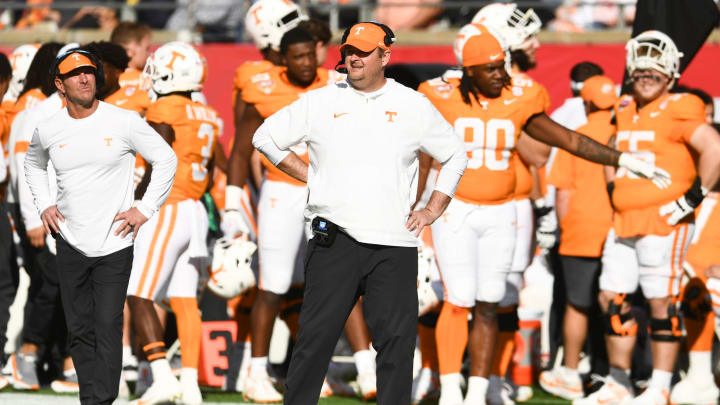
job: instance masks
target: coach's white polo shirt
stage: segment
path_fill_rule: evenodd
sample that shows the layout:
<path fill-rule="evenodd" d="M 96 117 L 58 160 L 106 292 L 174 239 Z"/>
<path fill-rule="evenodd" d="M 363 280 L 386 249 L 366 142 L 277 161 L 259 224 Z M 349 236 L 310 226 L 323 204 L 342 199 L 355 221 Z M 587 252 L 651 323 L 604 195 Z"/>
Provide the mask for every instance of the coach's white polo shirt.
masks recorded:
<path fill-rule="evenodd" d="M 66 220 L 60 223 L 60 229 L 63 239 L 80 252 L 89 257 L 103 256 L 133 245 L 132 232 L 123 238 L 114 234 L 122 221 L 113 221 L 116 215 L 131 208 L 134 199 L 133 174 L 136 152 L 152 165 L 151 180 L 143 197 L 137 207 L 148 219 L 157 211 L 167 198 L 173 183 L 177 160 L 173 151 L 166 141 L 135 112 L 125 110 L 100 101 L 98 108 L 88 117 L 81 119 L 73 119 L 64 108 L 37 125 L 24 162 L 27 182 L 34 197 L 37 208 L 40 213 L 57 201 L 57 207 Z M 57 199 L 50 193 L 47 170 L 49 160 L 54 165 L 57 181 Z"/>
<path fill-rule="evenodd" d="M 388 78 L 387 83 L 378 91 L 371 93 L 357 91 L 344 81 L 306 93 L 295 102 L 266 119 L 254 136 L 253 144 L 276 165 L 286 157 L 291 146 L 301 142 L 307 142 L 310 164 L 308 178 L 309 195 L 305 213 L 306 219 L 321 216 L 337 224 L 356 240 L 365 243 L 395 246 L 418 246 L 418 239 L 404 227 L 416 198 L 418 175 L 418 151 L 421 150 L 443 164 L 435 189 L 452 197 L 467 163 L 463 145 L 451 126 L 423 95 Z"/>

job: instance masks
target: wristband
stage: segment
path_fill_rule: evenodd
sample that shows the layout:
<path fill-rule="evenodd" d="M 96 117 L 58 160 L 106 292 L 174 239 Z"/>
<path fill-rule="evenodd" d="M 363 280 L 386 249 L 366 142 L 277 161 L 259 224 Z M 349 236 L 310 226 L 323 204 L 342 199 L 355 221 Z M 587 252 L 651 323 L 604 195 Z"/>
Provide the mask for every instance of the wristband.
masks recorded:
<path fill-rule="evenodd" d="M 231 185 L 227 185 L 225 193 L 225 210 L 240 210 L 241 206 L 241 202 L 243 194 L 243 189 L 237 186 Z"/>
<path fill-rule="evenodd" d="M 699 176 L 697 176 L 691 187 L 684 195 L 685 200 L 692 209 L 697 208 L 701 203 L 706 195 L 708 194 L 709 190 L 701 185 L 701 180 Z"/>

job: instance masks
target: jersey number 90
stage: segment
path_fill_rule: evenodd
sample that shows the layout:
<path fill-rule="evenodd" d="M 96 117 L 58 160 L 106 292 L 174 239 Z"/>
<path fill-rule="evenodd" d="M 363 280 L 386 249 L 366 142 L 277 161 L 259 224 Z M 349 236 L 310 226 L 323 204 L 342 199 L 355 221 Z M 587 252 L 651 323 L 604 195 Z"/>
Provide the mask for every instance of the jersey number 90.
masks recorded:
<path fill-rule="evenodd" d="M 477 169 L 483 166 L 490 170 L 502 171 L 508 169 L 511 155 L 515 145 L 515 129 L 514 124 L 511 120 L 503 119 L 489 119 L 486 124 L 482 119 L 461 117 L 456 120 L 454 124 L 455 131 L 465 144 L 468 158 L 468 169 Z"/>

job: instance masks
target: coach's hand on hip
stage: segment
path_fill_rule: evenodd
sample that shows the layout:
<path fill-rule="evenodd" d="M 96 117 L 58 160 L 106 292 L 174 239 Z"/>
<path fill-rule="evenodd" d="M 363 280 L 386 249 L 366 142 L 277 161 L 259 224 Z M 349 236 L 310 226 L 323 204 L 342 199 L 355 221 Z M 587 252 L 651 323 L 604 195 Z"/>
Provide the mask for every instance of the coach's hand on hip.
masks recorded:
<path fill-rule="evenodd" d="M 135 207 L 133 207 L 128 210 L 120 213 L 116 215 L 113 222 L 116 222 L 120 220 L 125 220 L 117 229 L 115 233 L 116 235 L 120 235 L 124 238 L 129 232 L 133 231 L 133 237 L 136 237 L 139 229 L 148 219 Z"/>
<path fill-rule="evenodd" d="M 59 220 L 65 223 L 65 219 L 59 211 L 56 205 L 52 205 L 45 209 L 41 215 L 41 217 L 46 234 L 51 234 L 52 232 L 59 233 L 58 219 Z"/>

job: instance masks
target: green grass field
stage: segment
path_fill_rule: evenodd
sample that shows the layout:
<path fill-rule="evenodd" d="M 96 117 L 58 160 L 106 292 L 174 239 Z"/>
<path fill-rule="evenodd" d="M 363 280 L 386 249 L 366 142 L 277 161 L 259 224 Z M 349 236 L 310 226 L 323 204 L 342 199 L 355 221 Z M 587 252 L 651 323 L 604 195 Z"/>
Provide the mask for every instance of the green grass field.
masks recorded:
<path fill-rule="evenodd" d="M 50 405 L 59 404 L 78 404 L 74 395 L 66 394 L 55 394 L 49 389 L 42 389 L 34 393 L 30 393 L 18 391 L 8 388 L 0 393 L 0 405 L 9 404 L 25 405 L 44 404 Z M 229 403 L 240 404 L 245 404 L 241 394 L 235 393 L 223 392 L 217 389 L 208 388 L 204 388 L 203 391 L 204 400 L 208 405 Z M 559 405 L 569 404 L 569 402 L 551 396 L 547 394 L 538 387 L 534 387 L 534 396 L 528 401 L 523 403 L 530 405 Z M 359 399 L 349 398 L 328 398 L 319 400 L 319 405 L 350 405 L 371 404 L 375 402 L 365 402 Z M 437 401 L 426 401 L 421 405 L 434 405 Z"/>

